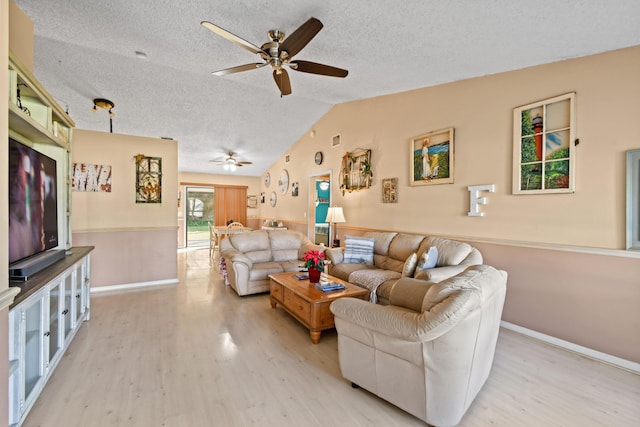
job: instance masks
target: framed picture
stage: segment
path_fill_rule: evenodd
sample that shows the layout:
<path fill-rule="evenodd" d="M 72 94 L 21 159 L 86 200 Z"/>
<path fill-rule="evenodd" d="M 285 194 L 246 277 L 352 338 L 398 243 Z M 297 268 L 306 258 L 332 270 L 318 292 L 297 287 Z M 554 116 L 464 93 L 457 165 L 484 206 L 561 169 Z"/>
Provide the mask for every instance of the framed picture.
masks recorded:
<path fill-rule="evenodd" d="M 409 167 L 410 179 L 410 185 L 415 186 L 454 183 L 454 128 L 447 128 L 417 136 L 410 139 Z"/>
<path fill-rule="evenodd" d="M 285 157 L 285 163 L 289 163 L 290 161 L 290 154 L 286 154 Z"/>
<path fill-rule="evenodd" d="M 574 192 L 575 172 L 575 135 L 576 131 L 575 120 L 575 93 L 569 93 L 519 107 L 514 109 L 513 118 L 513 175 L 512 194 L 533 194 L 570 193 Z"/>
<path fill-rule="evenodd" d="M 260 203 L 263 204 L 265 203 L 265 192 L 261 192 L 260 195 Z"/>
<path fill-rule="evenodd" d="M 73 163 L 72 186 L 72 191 L 85 192 L 111 192 L 111 185 L 112 167 L 109 165 L 99 165 L 80 163 Z"/>
<path fill-rule="evenodd" d="M 626 185 L 627 201 L 626 247 L 630 250 L 640 250 L 640 149 L 636 150 L 627 151 L 627 167 L 626 165 L 627 181 Z"/>
<path fill-rule="evenodd" d="M 332 141 L 331 145 L 333 149 L 341 144 L 341 134 L 337 134 L 332 137 Z"/>
<path fill-rule="evenodd" d="M 291 195 L 294 197 L 298 197 L 299 191 L 299 182 L 293 182 L 292 185 L 291 189 L 292 189 Z"/>
<path fill-rule="evenodd" d="M 397 203 L 398 199 L 397 188 L 397 184 L 398 178 L 388 178 L 382 180 L 382 203 Z"/>
<path fill-rule="evenodd" d="M 161 203 L 162 185 L 162 161 L 160 157 L 150 157 L 139 154 L 135 156 L 136 164 L 136 203 Z"/>
<path fill-rule="evenodd" d="M 247 207 L 250 208 L 257 208 L 258 200 L 256 195 L 248 195 L 247 198 Z"/>

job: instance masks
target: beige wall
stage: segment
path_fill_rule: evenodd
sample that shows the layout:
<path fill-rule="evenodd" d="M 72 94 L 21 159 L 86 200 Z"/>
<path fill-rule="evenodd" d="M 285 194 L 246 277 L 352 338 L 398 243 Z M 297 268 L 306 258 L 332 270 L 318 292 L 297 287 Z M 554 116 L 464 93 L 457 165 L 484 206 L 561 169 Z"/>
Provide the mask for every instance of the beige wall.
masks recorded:
<path fill-rule="evenodd" d="M 81 130 L 74 130 L 72 161 L 78 163 L 108 165 L 112 166 L 112 189 L 110 193 L 72 192 L 73 231 L 112 229 L 129 229 L 167 227 L 176 227 L 177 189 L 177 141 L 159 139 Z M 135 202 L 135 175 L 136 169 L 134 157 L 138 154 L 162 158 L 162 203 L 154 204 L 141 204 Z"/>
<path fill-rule="evenodd" d="M 92 286 L 124 285 L 173 280 L 177 280 L 176 237 L 177 215 L 177 141 L 80 130 L 74 130 L 72 162 L 79 163 L 110 165 L 112 169 L 112 192 L 72 192 L 72 224 L 74 245 L 92 245 L 96 247 L 92 255 Z M 133 157 L 138 154 L 162 158 L 162 204 L 141 204 L 135 202 L 135 161 Z"/>
<path fill-rule="evenodd" d="M 334 172 L 333 195 L 337 204 L 343 206 L 347 222 L 363 227 L 456 235 L 616 249 L 624 248 L 625 182 L 624 151 L 640 147 L 635 124 L 640 106 L 640 47 L 577 59 L 335 106 L 314 126 L 315 136 L 306 133 L 290 150 L 291 162 L 285 166 L 282 159 L 270 168 L 273 182 L 286 166 L 293 180 L 305 181 L 310 173 L 329 168 Z M 562 195 L 511 195 L 512 159 L 512 111 L 514 107 L 573 91 L 577 93 L 577 136 L 581 143 L 577 148 L 576 193 Z M 455 184 L 414 187 L 408 186 L 409 138 L 446 127 L 455 127 Z M 336 184 L 342 155 L 357 148 L 372 148 L 373 186 L 368 190 L 341 195 Z M 487 195 L 489 205 L 481 207 L 486 217 L 468 217 L 469 201 L 467 185 L 495 184 L 497 192 Z M 287 219 L 304 220 L 306 187 L 297 200 L 288 194 L 279 198 L 275 213 Z M 399 177 L 399 204 L 381 204 L 381 179 Z M 316 150 L 324 150 L 326 161 L 321 167 L 312 162 Z M 330 148 L 331 136 L 341 133 L 342 144 L 337 148 Z"/>
<path fill-rule="evenodd" d="M 9 12 L 10 18 L 9 33 L 9 48 L 19 59 L 24 66 L 33 73 L 34 69 L 34 26 L 33 22 L 13 1 L 9 1 Z"/>
<path fill-rule="evenodd" d="M 631 361 L 640 362 L 640 310 L 636 309 L 640 298 L 640 252 L 623 251 L 625 243 L 625 150 L 640 148 L 636 123 L 640 105 L 640 46 L 627 49 L 510 72 L 339 105 L 332 109 L 289 150 L 290 164 L 281 159 L 271 167 L 272 185 L 263 191 L 272 191 L 282 168 L 288 169 L 291 181 L 308 182 L 308 176 L 329 169 L 333 171 L 332 202 L 343 207 L 347 223 L 342 230 L 358 235 L 364 229 L 380 229 L 441 235 L 475 242 L 481 248 L 486 261 L 510 272 L 504 319 L 509 322 Z M 569 92 L 576 92 L 577 134 L 576 192 L 572 194 L 532 195 L 512 195 L 512 112 L 515 107 Z M 446 127 L 455 127 L 455 184 L 409 187 L 409 138 Z M 359 148 L 372 149 L 373 185 L 370 189 L 341 195 L 337 185 L 342 154 Z M 301 185 L 299 198 L 279 194 L 277 208 L 264 207 L 261 214 L 306 223 L 308 185 Z M 468 185 L 495 184 L 496 193 L 483 193 L 489 204 L 480 207 L 485 217 L 469 217 Z M 399 178 L 399 203 L 381 204 L 381 179 Z M 314 153 L 319 150 L 325 153 L 325 164 L 314 165 Z M 341 133 L 341 146 L 331 149 L 331 136 Z"/>

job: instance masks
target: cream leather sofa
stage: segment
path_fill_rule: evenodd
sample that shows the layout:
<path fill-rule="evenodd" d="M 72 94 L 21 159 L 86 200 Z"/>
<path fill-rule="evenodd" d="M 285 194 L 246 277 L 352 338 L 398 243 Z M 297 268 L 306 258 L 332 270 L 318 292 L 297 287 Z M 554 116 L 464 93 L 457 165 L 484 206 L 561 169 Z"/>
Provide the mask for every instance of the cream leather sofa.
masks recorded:
<path fill-rule="evenodd" d="M 323 250 L 324 248 L 314 244 L 305 236 L 297 231 L 288 230 L 272 231 L 261 230 L 230 235 L 220 241 L 220 254 L 225 260 L 229 283 L 239 296 L 269 291 L 269 275 L 287 271 L 299 271 L 299 266 L 303 263 L 302 259 L 305 252 L 312 249 Z"/>
<path fill-rule="evenodd" d="M 342 375 L 354 385 L 360 386 L 430 424 L 439 427 L 457 425 L 486 381 L 492 366 L 506 290 L 507 273 L 486 265 L 471 266 L 462 273 L 438 283 L 430 283 L 412 278 L 401 278 L 390 293 L 390 305 L 384 306 L 352 298 L 337 299 L 329 306 L 334 315 L 338 338 L 339 361 Z"/>
<path fill-rule="evenodd" d="M 405 262 L 414 252 L 419 257 L 433 245 L 438 249 L 438 258 L 435 268 L 422 271 L 419 277 L 425 281 L 432 282 L 438 282 L 453 276 L 465 270 L 468 266 L 482 264 L 483 260 L 481 254 L 477 249 L 466 243 L 448 239 L 415 234 L 388 232 L 367 232 L 360 237 L 374 238 L 374 257 L 372 265 L 364 264 L 350 264 L 344 263 L 344 247 L 327 249 L 325 254 L 330 263 L 328 273 L 343 280 L 369 289 L 376 296 L 370 300 L 382 304 L 388 304 L 391 290 L 396 281 L 401 278 Z"/>

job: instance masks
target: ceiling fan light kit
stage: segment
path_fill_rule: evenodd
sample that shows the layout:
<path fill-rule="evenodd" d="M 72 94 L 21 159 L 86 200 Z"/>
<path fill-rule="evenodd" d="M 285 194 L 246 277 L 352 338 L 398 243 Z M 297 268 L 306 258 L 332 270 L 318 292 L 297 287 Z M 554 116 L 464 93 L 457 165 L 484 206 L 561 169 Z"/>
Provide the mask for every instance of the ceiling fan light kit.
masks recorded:
<path fill-rule="evenodd" d="M 284 66 L 296 71 L 320 75 L 344 78 L 349 74 L 347 70 L 323 64 L 307 61 L 292 61 L 293 57 L 303 49 L 315 36 L 323 28 L 323 24 L 317 19 L 312 17 L 295 30 L 292 34 L 285 38 L 285 33 L 279 30 L 271 30 L 267 33 L 270 40 L 259 47 L 208 21 L 202 21 L 201 25 L 218 35 L 261 57 L 264 63 L 252 63 L 233 67 L 213 72 L 212 75 L 221 76 L 261 68 L 267 65 L 272 67 L 274 80 L 282 96 L 292 94 L 289 76 Z"/>
<path fill-rule="evenodd" d="M 212 162 L 217 164 L 222 165 L 224 170 L 233 172 L 237 170 L 237 168 L 246 165 L 253 164 L 249 161 L 238 161 L 234 156 L 237 154 L 231 151 L 230 151 L 226 153 L 227 157 L 223 159 L 219 160 L 209 160 Z"/>

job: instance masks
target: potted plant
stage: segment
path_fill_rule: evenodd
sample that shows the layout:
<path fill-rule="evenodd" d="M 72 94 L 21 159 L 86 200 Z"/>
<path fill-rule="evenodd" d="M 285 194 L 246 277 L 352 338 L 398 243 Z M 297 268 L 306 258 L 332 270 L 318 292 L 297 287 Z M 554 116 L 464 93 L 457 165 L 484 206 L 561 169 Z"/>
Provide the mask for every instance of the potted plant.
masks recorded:
<path fill-rule="evenodd" d="M 303 260 L 304 260 L 304 267 L 308 269 L 309 279 L 310 283 L 318 283 L 320 278 L 320 274 L 324 271 L 324 264 L 325 256 L 323 251 L 319 250 L 310 250 L 305 252 Z"/>

